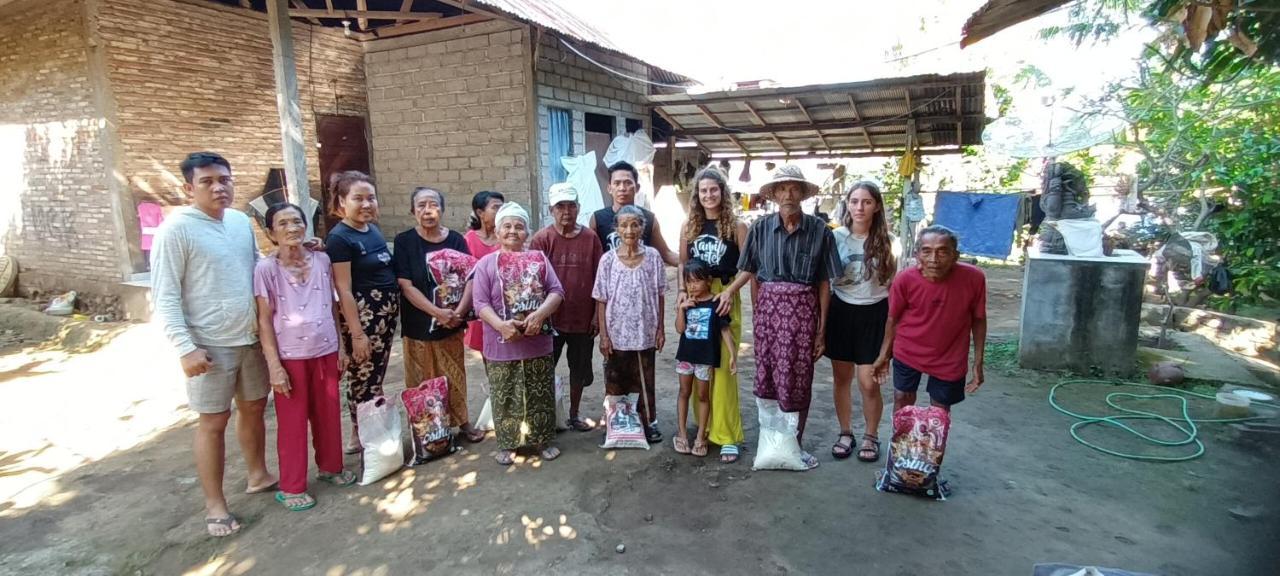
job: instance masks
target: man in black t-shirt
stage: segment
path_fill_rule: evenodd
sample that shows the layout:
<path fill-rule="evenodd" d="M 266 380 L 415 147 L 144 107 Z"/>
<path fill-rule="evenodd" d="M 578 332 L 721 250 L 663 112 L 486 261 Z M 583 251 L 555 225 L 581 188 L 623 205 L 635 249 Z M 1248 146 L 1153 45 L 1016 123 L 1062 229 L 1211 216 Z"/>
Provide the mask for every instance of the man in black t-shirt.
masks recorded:
<path fill-rule="evenodd" d="M 617 247 L 620 240 L 614 230 L 614 219 L 617 211 L 625 206 L 634 204 L 638 186 L 638 172 L 635 167 L 625 161 L 621 161 L 609 166 L 609 191 L 613 200 L 611 206 L 595 211 L 588 225 L 599 237 L 603 248 L 606 252 Z M 646 225 L 641 238 L 643 244 L 655 248 L 668 266 L 679 266 L 679 256 L 669 249 L 662 235 L 656 217 L 651 211 L 641 208 L 645 216 Z"/>

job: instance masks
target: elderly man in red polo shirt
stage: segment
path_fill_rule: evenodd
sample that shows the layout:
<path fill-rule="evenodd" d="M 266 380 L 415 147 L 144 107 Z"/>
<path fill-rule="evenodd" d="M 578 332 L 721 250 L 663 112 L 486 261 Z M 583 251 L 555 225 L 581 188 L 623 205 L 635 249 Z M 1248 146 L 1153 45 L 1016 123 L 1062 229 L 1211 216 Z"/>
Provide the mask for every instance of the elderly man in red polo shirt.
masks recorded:
<path fill-rule="evenodd" d="M 882 350 L 873 367 L 878 379 L 884 379 L 892 357 L 895 412 L 916 402 L 916 393 L 923 375 L 929 375 L 927 389 L 932 405 L 950 411 L 951 406 L 964 400 L 966 393 L 975 393 L 984 381 L 984 353 L 987 326 L 986 313 L 986 286 L 984 273 L 975 266 L 958 262 L 958 241 L 955 233 L 943 226 L 930 226 L 919 232 L 916 254 L 918 266 L 902 272 L 895 278 L 890 291 L 890 307 Z M 971 379 L 965 384 L 971 338 L 974 345 L 974 359 Z"/>

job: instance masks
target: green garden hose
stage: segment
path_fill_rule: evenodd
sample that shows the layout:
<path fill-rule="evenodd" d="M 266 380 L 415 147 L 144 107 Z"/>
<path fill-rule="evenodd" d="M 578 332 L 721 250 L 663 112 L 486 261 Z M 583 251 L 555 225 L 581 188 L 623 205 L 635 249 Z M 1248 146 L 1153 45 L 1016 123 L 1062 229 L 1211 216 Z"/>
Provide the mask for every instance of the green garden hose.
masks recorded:
<path fill-rule="evenodd" d="M 1191 418 L 1188 407 L 1188 397 L 1216 400 L 1215 396 L 1186 390 L 1150 384 L 1107 380 L 1064 380 L 1055 385 L 1049 392 L 1048 401 L 1055 410 L 1079 420 L 1070 427 L 1070 434 L 1079 443 L 1098 451 L 1123 458 L 1143 461 L 1170 462 L 1189 461 L 1204 454 L 1205 448 L 1198 436 L 1198 424 L 1229 423 L 1268 419 L 1265 415 L 1234 418 Z M 1162 447 L 1195 446 L 1195 453 L 1181 456 L 1165 456 L 1142 454 L 1131 454 L 1109 449 L 1083 439 L 1078 433 L 1079 429 L 1092 424 L 1104 424 L 1124 430 L 1152 444 Z M 1059 404 L 1055 395 L 1059 388 L 1072 385 L 1123 386 L 1153 389 L 1164 391 L 1159 393 L 1141 394 L 1125 392 L 1111 392 L 1104 398 L 1107 404 L 1121 414 L 1102 416 L 1091 416 L 1070 411 Z M 1140 400 L 1171 399 L 1179 401 L 1181 414 L 1175 417 L 1124 407 L 1117 404 L 1115 399 Z M 1157 420 L 1175 429 L 1185 436 L 1179 440 L 1162 440 L 1143 433 L 1126 424 L 1124 420 Z M 1264 402 L 1255 401 L 1251 404 L 1280 409 L 1280 405 Z"/>

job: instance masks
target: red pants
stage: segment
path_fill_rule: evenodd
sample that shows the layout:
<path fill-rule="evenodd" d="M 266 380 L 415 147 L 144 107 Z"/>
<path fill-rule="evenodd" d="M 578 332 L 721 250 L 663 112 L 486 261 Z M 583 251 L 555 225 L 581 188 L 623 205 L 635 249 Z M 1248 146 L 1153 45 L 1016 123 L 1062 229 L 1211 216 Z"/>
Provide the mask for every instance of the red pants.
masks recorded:
<path fill-rule="evenodd" d="M 288 375 L 291 390 L 288 398 L 278 395 L 274 396 L 277 421 L 277 445 L 280 477 L 279 484 L 281 491 L 292 495 L 307 491 L 308 452 L 307 435 L 309 421 L 317 466 L 325 474 L 340 474 L 343 468 L 337 352 L 325 356 L 302 360 L 281 360 L 282 364 Z"/>

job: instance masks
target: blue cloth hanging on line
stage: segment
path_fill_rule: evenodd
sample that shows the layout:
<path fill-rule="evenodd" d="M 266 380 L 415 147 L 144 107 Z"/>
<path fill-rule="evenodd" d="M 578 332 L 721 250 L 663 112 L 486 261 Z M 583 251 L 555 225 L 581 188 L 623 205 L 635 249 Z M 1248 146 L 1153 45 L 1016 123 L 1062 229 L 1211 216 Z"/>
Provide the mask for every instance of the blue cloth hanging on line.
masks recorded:
<path fill-rule="evenodd" d="M 962 254 L 1003 259 L 1008 257 L 1011 251 L 1018 213 L 1021 194 L 1000 194 L 957 192 L 938 192 L 934 208 L 934 224 L 942 225 L 956 232 L 959 237 L 959 249 Z"/>

